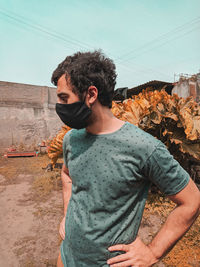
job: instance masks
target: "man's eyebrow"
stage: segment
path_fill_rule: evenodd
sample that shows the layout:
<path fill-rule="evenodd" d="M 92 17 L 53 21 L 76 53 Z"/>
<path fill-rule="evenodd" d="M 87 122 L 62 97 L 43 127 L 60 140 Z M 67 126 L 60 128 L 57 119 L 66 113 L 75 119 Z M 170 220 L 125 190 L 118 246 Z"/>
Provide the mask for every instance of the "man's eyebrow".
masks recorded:
<path fill-rule="evenodd" d="M 69 97 L 69 95 L 67 93 L 61 92 L 56 95 L 59 97 Z"/>

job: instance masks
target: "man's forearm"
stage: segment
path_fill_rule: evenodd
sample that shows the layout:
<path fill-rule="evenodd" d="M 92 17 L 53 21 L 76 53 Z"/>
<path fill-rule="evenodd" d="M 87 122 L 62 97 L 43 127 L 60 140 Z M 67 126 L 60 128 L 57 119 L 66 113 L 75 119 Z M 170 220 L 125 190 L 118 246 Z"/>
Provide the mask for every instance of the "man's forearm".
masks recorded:
<path fill-rule="evenodd" d="M 152 241 L 148 246 L 150 248 L 154 255 L 158 260 L 160 259 L 168 253 L 173 247 L 176 243 L 184 234 L 190 227 L 195 220 L 199 213 L 199 209 L 198 208 L 194 208 L 194 209 L 185 205 L 179 205 L 173 210 L 160 230 Z"/>
<path fill-rule="evenodd" d="M 69 195 L 69 192 L 64 192 L 64 188 L 63 191 L 63 200 L 64 212 L 64 216 L 66 216 L 68 206 L 70 198 L 71 198 L 71 192 Z"/>
<path fill-rule="evenodd" d="M 62 188 L 63 192 L 63 200 L 64 212 L 64 216 L 66 216 L 68 206 L 70 198 L 71 198 L 72 183 L 70 178 L 68 174 L 67 174 L 63 171 L 62 170 L 61 175 L 62 184 L 63 190 Z"/>
<path fill-rule="evenodd" d="M 169 215 L 165 223 L 161 229 L 151 243 L 147 246 L 137 237 L 132 243 L 128 244 L 119 244 L 112 246 L 108 248 L 110 252 L 117 251 L 122 251 L 125 252 L 121 255 L 116 256 L 108 260 L 107 262 L 111 267 L 118 266 L 122 266 L 126 267 L 131 266 L 152 266 L 162 258 L 175 244 L 183 235 L 189 228 L 194 221 L 197 216 L 199 207 L 198 208 L 198 202 L 194 206 L 186 205 L 178 205 L 176 209 Z"/>

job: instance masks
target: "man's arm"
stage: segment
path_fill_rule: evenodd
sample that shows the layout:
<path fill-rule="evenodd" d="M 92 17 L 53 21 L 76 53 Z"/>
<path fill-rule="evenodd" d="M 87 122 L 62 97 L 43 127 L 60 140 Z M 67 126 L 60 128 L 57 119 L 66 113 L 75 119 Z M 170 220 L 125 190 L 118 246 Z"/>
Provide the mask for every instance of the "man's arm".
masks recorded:
<path fill-rule="evenodd" d="M 166 255 L 176 243 L 187 231 L 196 219 L 200 212 L 200 193 L 194 182 L 190 178 L 189 184 L 181 191 L 175 195 L 168 196 L 170 200 L 177 204 L 176 208 L 171 212 L 163 226 L 148 247 L 149 247 L 157 259 L 159 259 Z"/>
<path fill-rule="evenodd" d="M 64 216 L 60 224 L 59 232 L 61 236 L 61 237 L 64 241 L 65 235 L 65 221 L 68 205 L 69 201 L 71 197 L 72 184 L 71 177 L 70 179 L 68 168 L 67 168 L 64 163 L 61 172 L 62 187 L 63 197 L 64 215 Z"/>
<path fill-rule="evenodd" d="M 70 178 L 68 169 L 65 165 L 64 163 L 61 171 L 62 188 L 63 196 L 64 215 L 65 216 L 66 216 L 68 204 L 71 197 L 71 193 L 72 183 L 71 178 Z"/>
<path fill-rule="evenodd" d="M 177 204 L 176 208 L 171 212 L 166 221 L 151 243 L 147 246 L 137 237 L 133 243 L 127 245 L 121 244 L 113 246 L 108 249 L 111 251 L 122 251 L 126 252 L 126 253 L 113 258 L 108 261 L 108 264 L 113 267 L 118 266 L 124 266 L 122 267 L 131 266 L 151 266 L 162 258 L 167 253 L 186 232 L 190 227 L 197 217 L 200 211 L 200 193 L 194 182 L 190 179 L 188 185 L 181 191 L 174 195 L 168 197 Z"/>

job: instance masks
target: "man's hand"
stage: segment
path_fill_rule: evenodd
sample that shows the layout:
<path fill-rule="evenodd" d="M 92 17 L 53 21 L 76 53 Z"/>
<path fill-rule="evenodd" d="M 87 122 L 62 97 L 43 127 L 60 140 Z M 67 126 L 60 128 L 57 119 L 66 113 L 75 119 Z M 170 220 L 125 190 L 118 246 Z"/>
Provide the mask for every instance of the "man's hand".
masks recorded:
<path fill-rule="evenodd" d="M 126 253 L 112 258 L 107 261 L 107 265 L 108 264 L 112 267 L 128 267 L 132 266 L 136 267 L 137 266 L 143 267 L 147 267 L 151 266 L 158 261 L 153 254 L 150 248 L 143 243 L 140 239 L 141 238 L 137 237 L 134 242 L 131 243 L 127 245 L 123 244 L 120 244 L 109 247 L 108 249 L 110 252 L 115 251 L 123 251 Z"/>
<path fill-rule="evenodd" d="M 59 233 L 62 239 L 64 240 L 65 238 L 65 216 L 64 216 L 60 224 L 59 231 Z"/>

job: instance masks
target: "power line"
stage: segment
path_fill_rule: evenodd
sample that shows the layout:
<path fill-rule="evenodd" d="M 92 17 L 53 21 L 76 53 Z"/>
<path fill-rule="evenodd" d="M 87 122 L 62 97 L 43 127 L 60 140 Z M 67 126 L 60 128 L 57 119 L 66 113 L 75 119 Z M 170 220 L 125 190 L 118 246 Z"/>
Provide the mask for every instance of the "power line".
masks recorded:
<path fill-rule="evenodd" d="M 51 30 L 50 32 L 46 27 L 44 27 L 38 24 L 33 24 L 33 23 L 29 21 L 27 22 L 24 17 L 14 14 L 14 15 L 9 13 L 8 11 L 2 11 L 0 8 L 0 13 L 5 17 L 9 19 L 9 22 L 13 23 L 14 20 L 16 26 L 16 22 L 18 23 L 20 27 L 25 27 L 25 29 L 30 29 L 30 28 L 37 31 L 38 33 L 38 31 L 44 35 L 56 39 L 60 41 L 64 41 L 68 46 L 66 47 L 71 48 L 69 45 L 70 44 L 75 45 L 79 47 L 81 47 L 82 44 L 78 41 L 74 42 L 67 38 L 67 40 L 64 35 L 65 34 L 60 34 Z M 125 68 L 132 72 L 132 69 L 127 67 Z"/>
<path fill-rule="evenodd" d="M 139 66 L 143 69 L 134 71 L 122 63 L 127 62 L 133 63 L 131 61 L 131 59 L 135 58 L 140 55 L 152 50 L 160 46 L 164 45 L 169 42 L 177 39 L 184 36 L 189 33 L 195 30 L 200 27 L 196 27 L 198 28 L 193 28 L 192 30 L 188 31 L 182 35 L 176 36 L 172 39 L 165 42 L 166 43 L 159 44 L 133 57 L 129 57 L 129 59 L 125 60 L 118 61 L 118 59 L 122 57 L 120 57 L 116 58 L 115 61 L 117 63 L 123 67 L 127 69 L 133 73 L 142 72 L 142 74 L 144 74 L 145 70 L 162 75 L 163 76 L 168 77 L 168 79 L 171 79 L 171 77 L 165 73 L 163 73 L 155 69 L 149 68 L 143 67 L 145 66 Z M 168 37 L 169 39 L 168 35 L 172 32 L 176 33 L 177 32 L 181 30 L 179 29 L 185 29 L 185 26 L 190 24 L 192 25 L 200 22 L 200 17 L 198 17 L 189 22 L 184 24 L 183 25 L 176 28 L 172 31 L 171 31 L 166 34 L 165 34 L 161 36 L 166 36 L 165 39 Z M 157 40 L 161 41 L 160 40 L 160 37 L 157 38 L 153 40 L 154 41 L 149 42 L 141 47 L 142 48 L 135 49 L 138 50 L 144 48 L 149 44 L 154 42 Z M 127 55 L 131 53 L 130 51 Z"/>
<path fill-rule="evenodd" d="M 46 36 L 56 39 L 57 39 L 66 43 L 67 43 L 69 49 L 69 44 L 78 46 L 79 47 L 83 47 L 85 48 L 87 46 L 91 48 L 92 46 L 87 45 L 86 43 L 80 42 L 74 39 L 66 37 L 65 33 L 61 35 L 61 34 L 53 30 L 49 31 L 49 29 L 38 24 L 33 24 L 33 23 L 29 21 L 25 21 L 25 18 L 21 16 L 15 14 L 11 14 L 7 11 L 0 9 L 0 13 L 2 14 L 10 20 L 18 23 L 23 27 L 31 28 L 35 30 L 40 32 Z M 130 72 L 134 74 L 135 73 L 140 72 L 143 74 L 144 74 L 144 70 L 140 71 L 140 70 L 133 71 L 133 68 L 126 66 L 120 63 L 117 65 L 119 65 L 125 68 Z M 111 55 L 112 57 L 114 56 L 112 55 Z"/>
<path fill-rule="evenodd" d="M 118 64 L 127 70 L 132 74 L 141 73 L 139 74 L 145 76 L 149 75 L 148 72 L 156 73 L 157 74 L 161 75 L 166 78 L 170 80 L 173 78 L 169 75 L 165 73 L 163 73 L 155 69 L 149 68 L 143 67 L 145 66 L 139 66 L 143 69 L 139 70 L 133 70 L 133 68 L 129 67 L 126 66 L 126 65 Z"/>
<path fill-rule="evenodd" d="M 94 47 L 85 43 L 70 37 L 65 34 L 60 34 L 60 33 L 56 31 L 51 29 L 51 30 L 46 27 L 44 27 L 41 25 L 37 24 L 34 22 L 30 22 L 30 19 L 29 21 L 25 18 L 19 15 L 1 9 L 0 7 L 0 12 L 4 17 L 8 18 L 11 23 L 14 21 L 16 22 L 23 27 L 27 28 L 31 28 L 45 35 L 46 36 L 62 41 L 66 44 L 84 48 L 94 48 Z M 172 78 L 166 74 L 162 73 L 159 71 L 144 67 L 145 66 L 139 66 L 143 69 L 141 70 L 137 70 L 137 68 L 134 72 L 133 68 L 125 65 L 120 62 L 119 63 L 115 62 L 120 66 L 121 66 L 127 70 L 131 73 L 142 73 L 142 75 L 146 75 L 145 70 L 146 68 L 146 72 L 148 71 L 161 74 L 162 75 L 168 77 Z M 68 48 L 72 49 L 72 48 L 68 46 Z M 114 58 L 112 54 L 111 56 Z"/>
<path fill-rule="evenodd" d="M 121 62 L 124 62 L 129 55 L 129 59 L 130 59 L 130 55 L 136 52 L 144 49 L 150 46 L 155 44 L 153 43 L 157 43 L 159 42 L 167 39 L 178 32 L 188 30 L 185 28 L 189 26 L 190 27 L 195 25 L 193 24 L 196 24 L 200 22 L 200 17 L 198 17 L 176 28 L 171 31 L 167 32 L 167 33 L 162 35 L 143 45 L 135 49 L 128 52 L 117 58 L 117 60 L 121 60 Z M 168 41 L 167 41 L 165 42 L 170 42 Z M 126 59 L 123 59 L 124 58 Z"/>
<path fill-rule="evenodd" d="M 63 33 L 61 34 L 56 31 L 51 29 L 51 30 L 38 24 L 30 22 L 25 18 L 16 14 L 6 11 L 1 8 L 0 9 L 0 13 L 5 17 L 12 21 L 14 21 L 20 24 L 29 28 L 31 28 L 44 34 L 47 36 L 52 37 L 55 39 L 57 39 L 64 42 L 65 43 L 84 48 L 84 49 L 93 48 L 92 46 L 83 42 L 70 37 Z"/>
<path fill-rule="evenodd" d="M 160 44 L 156 45 L 153 47 L 145 50 L 135 55 L 136 56 L 129 57 L 129 59 L 127 59 L 120 61 L 120 63 L 125 62 L 131 62 L 131 60 L 150 51 L 155 50 L 153 49 L 158 48 L 165 45 L 170 42 L 178 39 L 186 35 L 187 35 L 192 32 L 200 28 L 200 24 L 199 26 L 194 28 L 191 30 L 190 30 L 183 34 L 170 39 L 170 40 L 164 42 Z"/>
<path fill-rule="evenodd" d="M 121 59 L 120 58 L 128 56 L 136 51 L 140 50 L 158 41 L 162 41 L 160 40 L 168 38 L 169 35 L 171 37 L 172 34 L 177 32 L 183 29 L 184 29 L 184 31 L 186 26 L 191 24 L 198 23 L 200 22 L 200 17 L 198 17 L 194 19 L 189 22 L 186 23 L 174 29 L 173 30 L 166 33 L 156 38 L 149 42 L 148 42 L 140 47 L 137 48 L 128 52 L 127 54 L 127 52 L 123 55 L 117 58 L 117 59 Z"/>
<path fill-rule="evenodd" d="M 171 79 L 171 76 L 167 75 L 169 74 L 163 73 L 159 70 L 159 71 L 156 69 L 150 68 L 144 67 L 146 66 L 139 65 L 134 63 L 134 67 L 129 66 L 122 64 L 124 63 L 119 62 L 118 63 L 116 59 L 116 65 L 121 66 L 121 67 L 126 69 L 127 70 L 131 73 L 133 74 L 138 73 L 142 74 L 143 75 L 149 75 L 145 72 L 152 72 L 158 74 L 159 74 L 166 77 L 167 79 Z M 140 68 L 139 70 L 136 68 Z M 134 68 L 135 70 L 132 69 Z"/>

